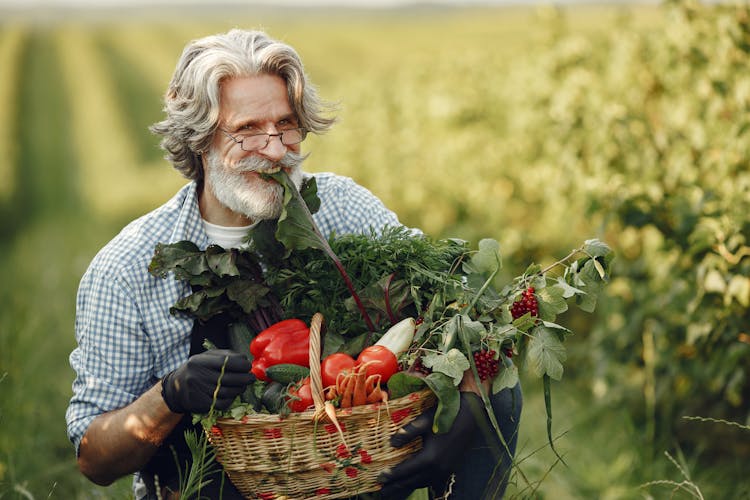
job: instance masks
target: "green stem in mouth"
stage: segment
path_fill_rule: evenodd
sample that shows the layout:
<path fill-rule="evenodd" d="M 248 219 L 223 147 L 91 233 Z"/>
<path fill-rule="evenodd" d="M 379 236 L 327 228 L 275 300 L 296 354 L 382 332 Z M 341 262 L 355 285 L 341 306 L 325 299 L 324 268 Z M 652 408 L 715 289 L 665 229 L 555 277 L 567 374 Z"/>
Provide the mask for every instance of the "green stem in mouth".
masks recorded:
<path fill-rule="evenodd" d="M 366 342 L 370 341 L 369 334 L 375 331 L 375 326 L 368 314 L 361 299 L 356 291 L 353 283 L 340 260 L 331 247 L 327 239 L 321 232 L 313 220 L 311 211 L 302 195 L 283 169 L 278 172 L 264 175 L 275 180 L 284 187 L 284 207 L 278 221 L 277 238 L 288 250 L 295 249 L 302 249 L 310 247 L 317 248 L 325 252 L 331 260 L 342 277 L 347 288 L 352 296 L 361 315 L 367 326 L 369 333 Z"/>

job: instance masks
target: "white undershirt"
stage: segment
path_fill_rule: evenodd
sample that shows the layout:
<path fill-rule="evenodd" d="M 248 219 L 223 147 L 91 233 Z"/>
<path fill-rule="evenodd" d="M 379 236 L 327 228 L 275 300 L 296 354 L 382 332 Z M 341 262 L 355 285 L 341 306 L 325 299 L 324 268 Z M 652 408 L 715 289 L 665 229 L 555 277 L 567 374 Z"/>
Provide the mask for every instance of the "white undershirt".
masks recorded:
<path fill-rule="evenodd" d="M 202 219 L 206 233 L 211 242 L 217 244 L 225 249 L 234 248 L 238 248 L 244 246 L 243 241 L 246 237 L 249 230 L 258 223 L 245 226 L 235 227 L 217 225 Z"/>

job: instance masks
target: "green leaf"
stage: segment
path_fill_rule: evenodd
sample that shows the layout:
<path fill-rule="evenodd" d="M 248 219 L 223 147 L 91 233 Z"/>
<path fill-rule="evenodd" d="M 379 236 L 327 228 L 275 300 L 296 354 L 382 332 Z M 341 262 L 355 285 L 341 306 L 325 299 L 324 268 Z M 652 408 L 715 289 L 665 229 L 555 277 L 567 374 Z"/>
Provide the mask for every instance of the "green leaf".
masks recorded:
<path fill-rule="evenodd" d="M 727 284 L 722 274 L 718 270 L 714 269 L 711 269 L 706 272 L 705 277 L 703 281 L 703 285 L 706 292 L 713 293 L 724 293 L 725 289 L 727 288 Z"/>
<path fill-rule="evenodd" d="M 460 402 L 460 397 L 458 389 L 452 382 L 449 377 L 441 373 L 433 372 L 423 379 L 428 386 L 435 394 L 438 401 L 432 427 L 433 433 L 446 433 L 451 427 L 459 410 Z"/>
<path fill-rule="evenodd" d="M 319 210 L 320 204 L 320 200 L 317 194 L 317 184 L 314 176 L 310 176 L 304 179 L 299 191 L 302 198 L 312 215 Z"/>
<path fill-rule="evenodd" d="M 470 261 L 476 272 L 483 273 L 491 273 L 497 270 L 501 265 L 500 245 L 496 240 L 487 238 L 479 241 L 478 246 L 478 251 L 472 255 Z"/>
<path fill-rule="evenodd" d="M 321 233 L 312 217 L 310 209 L 295 185 L 284 171 L 280 171 L 269 176 L 281 184 L 284 189 L 284 201 L 281 215 L 277 223 L 276 237 L 285 247 L 287 251 L 285 257 L 289 256 L 293 250 L 303 250 L 309 248 L 322 250 L 331 260 L 340 274 L 356 303 L 370 334 L 377 330 L 363 305 L 345 268 L 325 237 Z M 314 180 L 308 184 L 312 187 L 306 188 L 306 196 L 312 199 L 316 197 Z M 313 209 L 317 206 L 314 202 Z"/>
<path fill-rule="evenodd" d="M 250 314 L 258 308 L 258 301 L 267 295 L 269 291 L 268 287 L 264 285 L 247 280 L 233 280 L 226 288 L 226 293 L 228 298 L 238 304 L 244 312 Z"/>
<path fill-rule="evenodd" d="M 585 293 L 584 291 L 572 286 L 565 281 L 564 277 L 558 276 L 555 283 L 554 287 L 559 287 L 562 291 L 562 297 L 566 299 L 570 298 L 576 295 L 581 295 Z"/>
<path fill-rule="evenodd" d="M 563 373 L 563 363 L 567 358 L 566 350 L 556 333 L 544 326 L 537 326 L 531 333 L 527 354 L 527 358 L 534 373 L 540 377 L 547 375 L 556 380 L 561 380 Z"/>
<path fill-rule="evenodd" d="M 394 374 L 388 381 L 388 388 L 391 399 L 396 399 L 418 391 L 424 388 L 426 384 L 424 378 L 418 377 L 402 371 Z"/>
<path fill-rule="evenodd" d="M 203 289 L 180 299 L 170 309 L 170 313 L 182 312 L 200 320 L 204 321 L 224 311 L 227 307 L 227 302 L 223 296 L 224 288 L 217 288 L 215 289 Z"/>
<path fill-rule="evenodd" d="M 551 287 L 545 287 L 535 292 L 538 300 L 538 305 L 539 317 L 544 320 L 553 321 L 557 315 L 563 313 L 568 309 L 568 305 L 563 295 L 564 294 L 564 290 L 558 287 L 555 286 Z"/>
<path fill-rule="evenodd" d="M 373 317 L 382 316 L 388 318 L 393 317 L 397 319 L 401 318 L 400 311 L 406 306 L 412 303 L 411 289 L 406 281 L 393 279 L 393 274 L 390 274 L 371 284 L 358 292 L 359 297 L 367 310 L 374 312 Z M 346 299 L 347 303 L 347 310 L 356 311 L 356 304 L 352 296 Z"/>
<path fill-rule="evenodd" d="M 521 331 L 527 331 L 531 328 L 535 326 L 537 322 L 537 318 L 533 316 L 528 312 L 523 315 L 513 320 L 512 324 L 514 328 L 515 328 Z"/>
<path fill-rule="evenodd" d="M 460 315 L 454 315 L 443 325 L 441 332 L 442 336 L 441 349 L 442 352 L 448 352 L 453 346 L 458 336 L 458 331 L 460 327 L 462 316 Z"/>
<path fill-rule="evenodd" d="M 342 352 L 350 355 L 354 357 L 363 350 L 366 345 L 368 335 L 365 333 L 360 334 L 353 337 L 346 337 L 337 332 L 327 331 L 325 335 L 322 358 L 335 352 Z"/>
<path fill-rule="evenodd" d="M 426 367 L 431 368 L 435 372 L 440 372 L 453 379 L 454 385 L 458 386 L 462 379 L 465 371 L 471 367 L 469 361 L 466 357 L 459 349 L 453 348 L 444 354 L 434 353 L 426 354 L 423 358 L 423 362 Z"/>
<path fill-rule="evenodd" d="M 472 345 L 479 343 L 486 334 L 487 332 L 484 324 L 479 321 L 473 320 L 466 314 L 460 315 L 459 328 L 459 336 L 467 342 Z"/>
<path fill-rule="evenodd" d="M 523 274 L 525 276 L 529 276 L 534 275 L 540 273 L 542 268 L 540 264 L 536 264 L 532 263 L 526 269 Z"/>
<path fill-rule="evenodd" d="M 584 242 L 583 248 L 584 252 L 593 257 L 604 257 L 612 254 L 611 248 L 605 243 L 597 239 L 589 239 Z"/>
<path fill-rule="evenodd" d="M 599 272 L 595 267 L 594 260 L 588 258 L 577 275 L 578 287 L 586 293 L 577 297 L 577 305 L 583 310 L 587 312 L 594 312 L 599 295 L 603 289 L 604 283 L 599 276 Z"/>
<path fill-rule="evenodd" d="M 149 265 L 149 271 L 152 275 L 163 278 L 170 272 L 174 272 L 177 280 L 189 280 L 206 272 L 211 272 L 206 262 L 204 254 L 195 244 L 189 241 L 180 241 L 180 242 L 169 244 L 164 244 L 160 243 L 156 245 L 155 252 Z"/>
<path fill-rule="evenodd" d="M 344 352 L 343 346 L 344 346 L 346 339 L 340 333 L 328 330 L 325 334 L 321 356 L 323 358 L 335 352 Z"/>
<path fill-rule="evenodd" d="M 251 244 L 251 249 L 256 252 L 266 260 L 271 266 L 281 266 L 285 250 L 284 246 L 276 239 L 277 220 L 273 219 L 261 221 L 249 230 L 248 235 L 248 239 Z"/>
<path fill-rule="evenodd" d="M 517 366 L 512 363 L 507 364 L 503 363 L 500 363 L 500 368 L 498 373 L 492 383 L 492 393 L 495 394 L 506 388 L 511 388 L 515 387 L 519 380 L 519 376 Z"/>
<path fill-rule="evenodd" d="M 236 264 L 237 251 L 227 251 L 217 245 L 210 245 L 205 252 L 206 262 L 211 271 L 218 276 L 239 276 L 240 274 Z"/>
<path fill-rule="evenodd" d="M 607 279 L 607 275 L 605 271 L 603 266 L 601 264 L 597 259 L 592 259 L 593 264 L 599 275 L 602 280 L 606 280 Z"/>
<path fill-rule="evenodd" d="M 276 234 L 276 239 L 283 244 L 287 251 L 287 255 L 293 250 L 302 250 L 308 248 L 314 248 L 326 251 L 328 247 L 327 242 L 318 231 L 311 217 L 311 212 L 303 197 L 291 183 L 291 181 L 285 172 L 281 172 L 269 175 L 284 188 L 284 197 L 282 211 L 277 223 Z M 310 199 L 317 199 L 317 195 L 313 189 L 315 186 L 314 181 L 306 190 L 306 196 Z"/>
<path fill-rule="evenodd" d="M 519 333 L 518 329 L 511 324 L 493 323 L 490 328 L 490 336 L 493 341 L 497 343 L 498 346 L 502 344 L 506 339 L 515 340 Z"/>

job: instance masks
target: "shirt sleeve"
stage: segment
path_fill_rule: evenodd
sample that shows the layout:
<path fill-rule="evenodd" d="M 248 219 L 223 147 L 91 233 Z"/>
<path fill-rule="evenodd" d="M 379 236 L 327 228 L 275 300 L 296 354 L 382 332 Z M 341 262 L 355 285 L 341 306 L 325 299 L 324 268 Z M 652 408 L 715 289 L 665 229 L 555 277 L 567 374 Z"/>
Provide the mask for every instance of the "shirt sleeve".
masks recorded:
<path fill-rule="evenodd" d="M 70 355 L 70 363 L 76 375 L 73 385 L 73 395 L 66 413 L 68 435 L 77 452 L 81 440 L 92 420 L 100 414 L 125 406 L 134 400 L 154 383 L 153 370 L 153 355 L 149 340 L 142 326 L 141 315 L 132 293 L 123 281 L 109 273 L 91 267 L 81 280 L 77 297 L 75 326 L 78 345 Z"/>
<path fill-rule="evenodd" d="M 377 233 L 388 227 L 401 225 L 396 214 L 385 206 L 382 201 L 366 188 L 358 184 L 352 179 L 347 177 L 324 173 L 315 175 L 321 207 L 314 217 L 323 234 L 328 235 L 332 233 L 339 234 L 361 233 L 366 234 L 373 230 Z"/>

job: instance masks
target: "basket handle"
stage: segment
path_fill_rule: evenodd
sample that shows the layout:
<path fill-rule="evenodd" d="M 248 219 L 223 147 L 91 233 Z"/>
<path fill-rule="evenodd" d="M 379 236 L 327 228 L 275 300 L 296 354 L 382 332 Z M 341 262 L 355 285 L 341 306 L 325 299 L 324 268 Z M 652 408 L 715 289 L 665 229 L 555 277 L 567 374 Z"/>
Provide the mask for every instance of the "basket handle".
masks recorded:
<path fill-rule="evenodd" d="M 320 355 L 321 351 L 321 343 L 320 332 L 323 320 L 322 313 L 316 313 L 312 316 L 309 332 L 309 359 L 311 386 L 311 393 L 316 411 L 323 411 L 325 400 L 323 392 Z"/>

